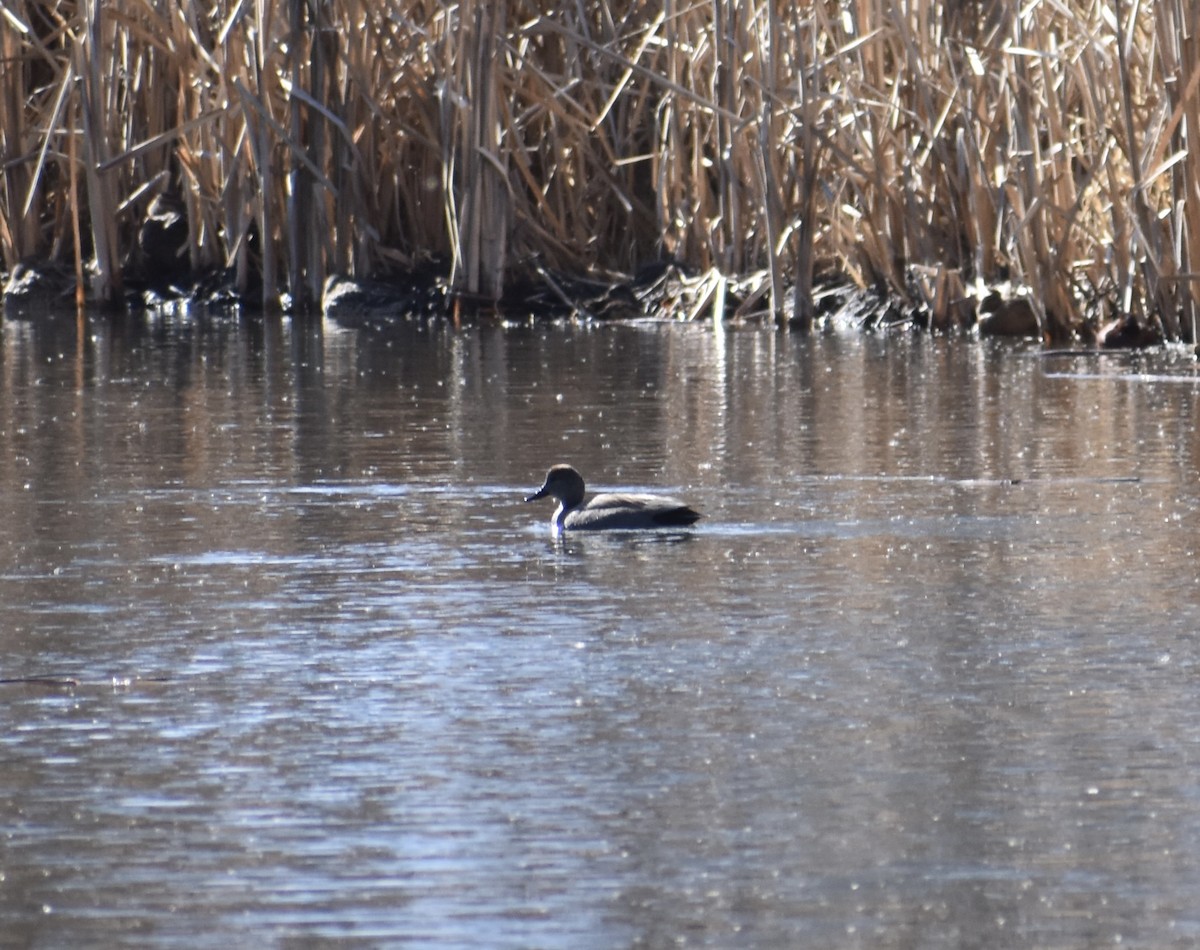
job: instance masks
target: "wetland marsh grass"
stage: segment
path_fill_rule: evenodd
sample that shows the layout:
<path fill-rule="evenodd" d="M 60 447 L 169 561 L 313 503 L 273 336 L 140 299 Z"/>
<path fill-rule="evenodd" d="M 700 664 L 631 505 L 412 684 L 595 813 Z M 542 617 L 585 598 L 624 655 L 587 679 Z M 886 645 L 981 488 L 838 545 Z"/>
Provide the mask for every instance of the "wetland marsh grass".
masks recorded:
<path fill-rule="evenodd" d="M 152 199 L 164 191 L 179 198 L 187 228 L 180 252 L 192 270 L 227 269 L 244 292 L 257 285 L 268 308 L 286 291 L 298 307 L 317 303 L 325 276 L 419 268 L 431 258 L 447 261 L 454 290 L 489 300 L 534 265 L 566 273 L 628 273 L 669 256 L 698 272 L 709 291 L 702 313 L 725 316 L 729 280 L 740 280 L 742 306 L 802 326 L 813 320 L 813 288 L 831 276 L 884 290 L 940 328 L 964 323 L 972 289 L 1010 280 L 1026 288 L 1040 327 L 1050 339 L 1093 334 L 1104 320 L 1125 316 L 1171 340 L 1195 341 L 1200 273 L 1200 32 L 1194 0 L 1037 0 L 1021 5 L 995 0 L 851 0 L 798 4 L 749 0 L 577 3 L 391 0 L 268 0 L 179 3 L 162 0 L 3 1 L 0 11 L 0 251 L 5 271 L 30 258 L 73 266 L 94 300 L 119 300 L 126 275 L 138 269 L 137 233 Z"/>

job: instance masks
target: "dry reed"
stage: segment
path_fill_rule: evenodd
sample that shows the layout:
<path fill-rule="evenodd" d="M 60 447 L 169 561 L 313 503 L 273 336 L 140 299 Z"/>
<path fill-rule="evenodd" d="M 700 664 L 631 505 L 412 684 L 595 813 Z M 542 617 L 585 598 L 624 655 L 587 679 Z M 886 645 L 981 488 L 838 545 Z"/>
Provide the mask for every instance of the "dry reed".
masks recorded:
<path fill-rule="evenodd" d="M 273 307 L 285 290 L 299 307 L 315 303 L 326 274 L 418 266 L 432 256 L 448 259 L 457 292 L 495 299 L 512 276 L 541 267 L 570 272 L 627 272 L 668 255 L 710 275 L 709 314 L 726 315 L 728 281 L 754 274 L 750 296 L 778 321 L 812 322 L 814 285 L 833 274 L 896 294 L 939 327 L 958 323 L 968 288 L 1009 278 L 1029 287 L 1036 316 L 1048 338 L 1090 334 L 1105 317 L 1130 315 L 1171 339 L 1196 340 L 1200 282 L 1200 39 L 1195 4 L 1186 0 L 1064 0 L 1013 5 L 999 0 L 834 0 L 796 5 L 769 0 L 626 0 L 598 3 L 253 0 L 178 4 L 164 0 L 83 0 L 73 5 L 4 0 L 0 9 L 0 252 L 7 270 L 23 259 L 75 259 L 94 299 L 119 299 L 141 219 L 156 193 L 176 192 L 186 205 L 188 263 L 195 269 L 228 268 L 247 294 L 259 279 L 263 304 Z"/>

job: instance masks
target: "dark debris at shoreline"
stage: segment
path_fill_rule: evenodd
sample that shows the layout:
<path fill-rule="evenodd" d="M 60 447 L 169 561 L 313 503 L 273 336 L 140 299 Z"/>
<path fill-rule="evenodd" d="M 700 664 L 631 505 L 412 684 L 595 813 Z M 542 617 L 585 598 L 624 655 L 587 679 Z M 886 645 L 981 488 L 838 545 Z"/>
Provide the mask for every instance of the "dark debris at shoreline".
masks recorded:
<path fill-rule="evenodd" d="M 673 259 L 652 263 L 631 276 L 587 277 L 559 274 L 535 262 L 522 278 L 513 281 L 500 301 L 474 299 L 451 292 L 448 264 L 433 258 L 423 266 L 382 278 L 360 279 L 335 275 L 326 280 L 319 310 L 328 319 L 348 328 L 384 328 L 400 320 L 425 319 L 529 321 L 568 320 L 595 322 L 647 319 L 684 322 L 712 320 L 717 311 L 723 320 L 748 326 L 773 324 L 761 274 L 729 279 L 713 271 L 697 273 Z M 835 277 L 818 282 L 813 292 L 815 326 L 832 326 L 869 331 L 900 329 L 1045 340 L 1029 295 L 1008 287 L 987 288 L 956 302 L 952 315 L 936 320 L 927 308 L 900 299 L 879 288 L 860 288 L 845 278 Z M 195 275 L 160 270 L 159 280 L 129 280 L 124 293 L 125 309 L 130 312 L 202 307 L 207 313 L 261 311 L 260 288 L 238 292 L 233 272 L 221 271 Z M 32 319 L 47 311 L 73 308 L 76 295 L 75 276 L 58 266 L 25 264 L 3 277 L 3 315 L 10 319 Z M 1117 321 L 1079 342 L 1104 348 L 1142 348 L 1161 344 L 1161 335 L 1139 329 L 1131 320 Z"/>

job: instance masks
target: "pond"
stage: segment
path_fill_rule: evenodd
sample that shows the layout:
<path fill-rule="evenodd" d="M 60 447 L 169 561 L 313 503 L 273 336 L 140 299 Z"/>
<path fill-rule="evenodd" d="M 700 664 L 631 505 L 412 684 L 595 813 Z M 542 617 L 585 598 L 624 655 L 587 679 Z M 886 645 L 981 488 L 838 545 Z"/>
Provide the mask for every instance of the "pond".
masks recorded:
<path fill-rule="evenodd" d="M 1200 374 L 1185 354 L 1053 355 L 1034 347 L 906 335 L 814 334 L 656 324 L 457 327 L 413 322 L 382 331 L 250 319 L 69 317 L 2 323 L 0 426 L 0 913 L 13 946 L 866 947 L 1184 947 L 1200 941 L 1200 600 L 1196 554 L 1200 530 Z M 704 513 L 694 530 L 551 537 L 552 502 L 523 503 L 552 462 L 572 462 L 593 487 L 668 492 Z"/>

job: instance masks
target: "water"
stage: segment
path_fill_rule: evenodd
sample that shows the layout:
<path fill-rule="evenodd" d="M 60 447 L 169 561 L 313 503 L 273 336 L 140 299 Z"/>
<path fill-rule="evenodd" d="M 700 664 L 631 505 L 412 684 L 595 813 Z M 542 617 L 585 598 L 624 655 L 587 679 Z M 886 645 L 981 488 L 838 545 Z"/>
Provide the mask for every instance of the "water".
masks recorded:
<path fill-rule="evenodd" d="M 405 326 L 393 335 L 249 321 L 90 320 L 81 329 L 72 318 L 3 324 L 0 354 L 0 839 L 0 943 L 17 947 L 437 946 L 442 947 L 1184 947 L 1200 941 L 1200 756 L 1197 434 L 1200 376 L 1183 356 L 1042 357 L 1035 349 L 895 336 L 794 336 L 656 325 L 573 328 Z M 670 491 L 705 512 L 695 532 L 550 538 L 551 503 L 521 504 L 554 461 L 571 461 L 597 486 Z"/>

